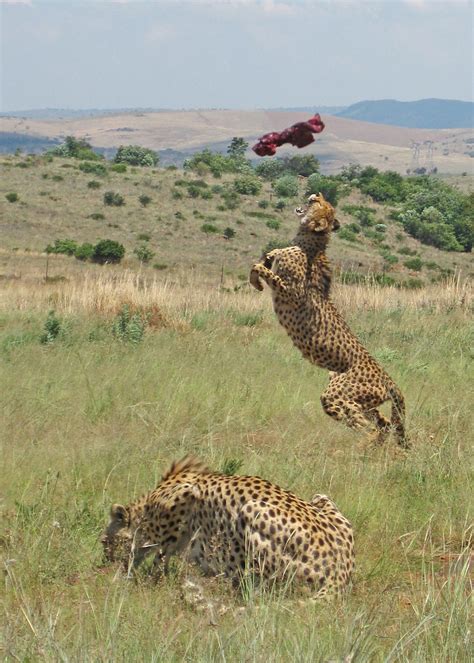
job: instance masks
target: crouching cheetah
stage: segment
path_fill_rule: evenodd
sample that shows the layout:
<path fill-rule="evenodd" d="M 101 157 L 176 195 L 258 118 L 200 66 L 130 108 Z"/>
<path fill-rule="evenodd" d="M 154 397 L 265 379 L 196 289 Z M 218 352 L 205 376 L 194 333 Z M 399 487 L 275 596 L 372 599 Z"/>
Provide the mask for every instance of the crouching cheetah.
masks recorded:
<path fill-rule="evenodd" d="M 333 208 L 322 196 L 311 195 L 307 207 L 295 210 L 300 219 L 300 226 L 292 245 L 283 249 L 276 249 L 262 256 L 261 260 L 252 267 L 250 274 L 250 283 L 258 290 L 263 290 L 262 279 L 271 288 L 274 310 L 281 325 L 286 329 L 294 344 L 309 361 L 331 371 L 329 385 L 321 397 L 322 407 L 328 415 L 356 429 L 366 428 L 374 432 L 379 442 L 383 441 L 392 426 L 401 447 L 407 447 L 404 425 L 405 406 L 403 397 L 398 387 L 353 334 L 329 298 L 331 270 L 325 253 L 331 231 L 339 227 Z M 387 400 L 392 400 L 391 422 L 376 409 Z"/>
<path fill-rule="evenodd" d="M 154 490 L 128 506 L 112 505 L 111 519 L 102 538 L 106 560 L 120 561 L 129 569 L 140 564 L 148 554 L 155 554 L 154 565 L 166 567 L 170 556 L 182 553 L 188 561 L 195 562 L 206 575 L 224 574 L 237 582 L 248 573 L 265 581 L 300 580 L 318 597 L 340 593 L 349 582 L 354 563 L 352 526 L 330 499 L 323 495 L 316 495 L 310 503 L 271 483 L 256 476 L 231 476 L 213 473 L 195 458 L 188 456 L 173 464 Z"/>

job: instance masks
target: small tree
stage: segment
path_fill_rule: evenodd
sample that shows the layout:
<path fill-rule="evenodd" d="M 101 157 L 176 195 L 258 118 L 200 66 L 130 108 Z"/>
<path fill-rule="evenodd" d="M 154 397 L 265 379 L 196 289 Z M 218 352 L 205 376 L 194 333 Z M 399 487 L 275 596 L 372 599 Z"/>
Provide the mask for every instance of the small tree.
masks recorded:
<path fill-rule="evenodd" d="M 135 248 L 133 252 L 140 262 L 145 264 L 149 262 L 155 256 L 155 252 L 148 246 L 144 243 Z"/>
<path fill-rule="evenodd" d="M 114 159 L 114 163 L 127 163 L 133 166 L 155 166 L 158 164 L 159 160 L 157 153 L 150 149 L 136 145 L 131 145 L 125 146 L 121 145 L 118 149 Z"/>
<path fill-rule="evenodd" d="M 125 255 L 125 249 L 123 245 L 113 240 L 105 239 L 106 240 L 101 240 L 95 245 L 92 257 L 92 261 L 99 264 L 114 263 L 119 263 Z"/>
<path fill-rule="evenodd" d="M 274 189 L 278 196 L 283 197 L 293 197 L 298 195 L 299 186 L 298 179 L 294 176 L 290 175 L 286 175 L 277 179 L 274 185 Z"/>
<path fill-rule="evenodd" d="M 314 173 L 307 179 L 306 195 L 317 194 L 321 193 L 324 197 L 331 205 L 336 206 L 339 195 L 339 182 L 335 179 L 331 177 L 326 177 L 318 173 Z"/>
<path fill-rule="evenodd" d="M 246 195 L 257 195 L 260 191 L 262 186 L 260 181 L 253 175 L 243 175 L 237 178 L 234 182 L 234 188 L 238 193 Z"/>
<path fill-rule="evenodd" d="M 245 158 L 245 154 L 248 147 L 248 143 L 241 137 L 233 137 L 233 138 L 227 150 L 228 155 L 233 159 L 239 160 L 243 160 Z"/>
<path fill-rule="evenodd" d="M 118 193 L 112 191 L 108 191 L 104 193 L 103 200 L 105 205 L 112 206 L 121 206 L 125 204 L 124 198 Z"/>

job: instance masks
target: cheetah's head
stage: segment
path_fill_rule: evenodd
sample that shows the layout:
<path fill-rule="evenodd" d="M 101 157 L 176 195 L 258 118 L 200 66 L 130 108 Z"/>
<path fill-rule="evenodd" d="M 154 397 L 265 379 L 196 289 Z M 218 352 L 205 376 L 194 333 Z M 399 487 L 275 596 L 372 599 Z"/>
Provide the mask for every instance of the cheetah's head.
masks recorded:
<path fill-rule="evenodd" d="M 328 233 L 336 230 L 340 227 L 340 223 L 335 217 L 335 211 L 331 204 L 325 200 L 321 193 L 317 195 L 313 193 L 308 199 L 308 204 L 304 207 L 299 207 L 294 210 L 300 219 L 300 226 L 310 232 L 323 233 Z"/>
<path fill-rule="evenodd" d="M 101 539 L 104 551 L 104 557 L 107 562 L 120 562 L 127 567 L 132 562 L 135 566 L 143 559 L 144 555 L 142 536 L 140 525 L 141 518 L 136 509 L 118 504 L 113 504 L 110 513 L 110 520 Z"/>

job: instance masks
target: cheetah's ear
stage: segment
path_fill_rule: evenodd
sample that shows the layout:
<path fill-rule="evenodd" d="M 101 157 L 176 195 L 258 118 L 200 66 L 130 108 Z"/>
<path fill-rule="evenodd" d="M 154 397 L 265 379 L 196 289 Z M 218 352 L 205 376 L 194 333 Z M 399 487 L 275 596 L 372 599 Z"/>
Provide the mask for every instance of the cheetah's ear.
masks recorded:
<path fill-rule="evenodd" d="M 113 504 L 111 508 L 110 514 L 112 519 L 121 522 L 125 522 L 127 519 L 127 509 L 123 505 L 117 504 Z"/>

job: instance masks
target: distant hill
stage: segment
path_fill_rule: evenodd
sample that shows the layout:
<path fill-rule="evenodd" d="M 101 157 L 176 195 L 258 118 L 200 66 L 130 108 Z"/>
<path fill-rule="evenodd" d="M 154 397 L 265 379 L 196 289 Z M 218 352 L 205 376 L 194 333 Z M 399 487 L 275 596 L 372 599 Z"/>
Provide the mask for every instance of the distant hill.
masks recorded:
<path fill-rule="evenodd" d="M 455 100 L 433 99 L 426 99 L 409 102 L 389 100 L 362 101 L 352 105 L 335 114 L 340 117 L 368 122 L 412 128 L 436 129 L 457 128 L 472 128 L 474 123 L 474 103 Z"/>

